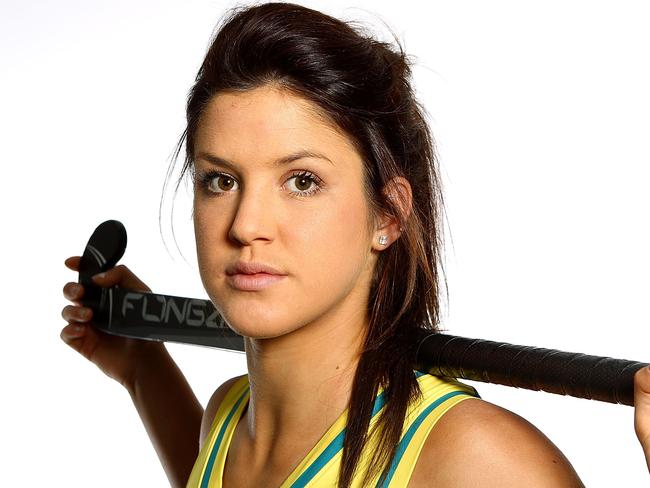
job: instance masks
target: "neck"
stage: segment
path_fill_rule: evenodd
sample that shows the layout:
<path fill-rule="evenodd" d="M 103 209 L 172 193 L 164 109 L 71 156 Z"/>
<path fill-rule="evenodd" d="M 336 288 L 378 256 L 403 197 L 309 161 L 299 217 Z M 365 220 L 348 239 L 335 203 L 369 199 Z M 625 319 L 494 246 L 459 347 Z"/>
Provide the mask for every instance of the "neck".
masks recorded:
<path fill-rule="evenodd" d="M 358 362 L 368 324 L 368 317 L 354 317 L 349 314 L 340 313 L 338 317 L 323 318 L 282 336 L 269 339 L 246 338 L 246 351 L 250 390 L 249 405 L 242 419 L 243 434 L 240 439 L 245 444 L 252 466 L 278 466 L 295 456 L 297 452 L 305 455 L 315 444 L 347 407 Z"/>

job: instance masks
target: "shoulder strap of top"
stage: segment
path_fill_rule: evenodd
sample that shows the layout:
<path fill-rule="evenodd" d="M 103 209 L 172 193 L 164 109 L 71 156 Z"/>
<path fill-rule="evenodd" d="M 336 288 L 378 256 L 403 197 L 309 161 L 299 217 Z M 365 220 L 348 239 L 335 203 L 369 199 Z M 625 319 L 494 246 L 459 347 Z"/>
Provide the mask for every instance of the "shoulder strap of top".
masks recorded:
<path fill-rule="evenodd" d="M 439 377 L 415 371 L 423 395 L 423 399 L 409 407 L 405 420 L 403 433 L 386 479 L 377 483 L 377 487 L 385 488 L 390 487 L 407 486 L 423 446 L 433 427 L 444 414 L 455 405 L 469 398 L 481 398 L 476 389 L 469 385 L 459 382 L 455 378 Z"/>
<path fill-rule="evenodd" d="M 215 425 L 219 420 L 224 418 L 244 392 L 249 390 L 248 374 L 243 375 L 232 384 L 218 407 L 212 422 L 209 438 L 211 435 L 212 431 L 215 427 Z"/>
<path fill-rule="evenodd" d="M 187 483 L 186 488 L 194 488 L 212 486 L 220 486 L 220 478 L 225 460 L 226 450 L 221 448 L 222 444 L 228 446 L 236 425 L 231 420 L 239 417 L 248 400 L 249 393 L 248 375 L 244 375 L 233 383 L 217 409 L 209 434 L 198 455 Z"/>

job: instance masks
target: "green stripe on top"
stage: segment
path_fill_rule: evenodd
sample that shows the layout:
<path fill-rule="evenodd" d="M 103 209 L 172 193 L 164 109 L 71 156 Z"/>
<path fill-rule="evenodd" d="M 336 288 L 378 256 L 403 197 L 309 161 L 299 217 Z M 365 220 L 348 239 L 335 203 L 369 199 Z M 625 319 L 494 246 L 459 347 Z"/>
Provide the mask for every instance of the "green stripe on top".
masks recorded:
<path fill-rule="evenodd" d="M 215 460 L 225 433 L 237 409 L 242 402 L 249 390 L 249 387 L 246 388 L 230 411 L 226 419 L 222 425 L 207 462 L 205 471 L 202 477 L 200 487 L 203 488 L 208 488 L 208 484 L 214 465 Z"/>
<path fill-rule="evenodd" d="M 303 472 L 300 476 L 291 486 L 291 488 L 304 488 L 316 475 L 343 447 L 345 435 L 347 429 L 345 427 L 330 443 L 323 451 Z M 372 415 L 373 418 L 383 407 L 385 403 L 383 390 L 375 400 Z"/>
<path fill-rule="evenodd" d="M 291 488 L 302 488 L 317 475 L 320 470 L 343 448 L 344 438 L 345 438 L 346 428 L 344 428 L 330 443 L 316 459 L 305 469 L 301 475 L 291 486 Z M 385 403 L 384 396 L 384 392 L 377 396 L 374 405 L 372 415 L 373 418 L 383 407 Z M 428 373 L 421 372 L 417 370 L 413 370 L 416 378 Z"/>
<path fill-rule="evenodd" d="M 390 468 L 383 482 L 381 477 L 375 488 L 387 488 L 409 444 L 417 429 L 431 411 L 450 398 L 460 395 L 466 395 L 475 396 L 463 391 L 454 391 L 446 394 L 431 403 L 426 409 L 421 412 L 409 428 L 402 438 L 398 446 Z"/>

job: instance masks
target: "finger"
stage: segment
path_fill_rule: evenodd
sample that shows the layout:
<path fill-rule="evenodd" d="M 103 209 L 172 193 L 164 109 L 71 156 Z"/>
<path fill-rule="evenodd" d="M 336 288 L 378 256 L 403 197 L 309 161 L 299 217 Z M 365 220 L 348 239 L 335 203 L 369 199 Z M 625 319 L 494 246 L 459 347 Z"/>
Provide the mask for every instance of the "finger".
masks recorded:
<path fill-rule="evenodd" d="M 64 262 L 65 266 L 74 271 L 79 271 L 79 264 L 81 257 L 79 256 L 74 256 L 67 258 Z"/>
<path fill-rule="evenodd" d="M 64 342 L 74 349 L 75 351 L 80 352 L 83 345 L 84 339 L 89 326 L 84 324 L 79 324 L 72 322 L 64 327 L 59 335 L 62 341 Z"/>
<path fill-rule="evenodd" d="M 69 338 L 72 337 L 79 337 L 83 335 L 89 326 L 86 324 L 74 322 L 71 322 L 62 329 L 62 334 Z"/>
<path fill-rule="evenodd" d="M 68 322 L 75 322 L 84 323 L 90 321 L 92 318 L 93 313 L 91 308 L 72 305 L 66 305 L 62 310 L 61 314 L 64 320 Z"/>
<path fill-rule="evenodd" d="M 107 287 L 112 286 L 118 284 L 123 281 L 124 276 L 124 265 L 119 265 L 103 272 L 96 274 L 92 276 L 92 280 L 98 285 L 103 287 Z"/>
<path fill-rule="evenodd" d="M 97 274 L 92 277 L 93 281 L 100 286 L 105 287 L 117 285 L 135 290 L 140 290 L 151 291 L 127 266 L 121 264 L 101 273 Z"/>
<path fill-rule="evenodd" d="M 77 301 L 83 297 L 84 291 L 83 285 L 75 282 L 68 282 L 63 288 L 63 294 L 65 298 L 71 301 Z"/>

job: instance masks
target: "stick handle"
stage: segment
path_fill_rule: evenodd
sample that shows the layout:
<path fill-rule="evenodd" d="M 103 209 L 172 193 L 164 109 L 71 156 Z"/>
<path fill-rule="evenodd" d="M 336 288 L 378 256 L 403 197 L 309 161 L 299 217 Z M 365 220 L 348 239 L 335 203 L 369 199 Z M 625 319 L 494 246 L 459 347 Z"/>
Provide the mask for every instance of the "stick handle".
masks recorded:
<path fill-rule="evenodd" d="M 416 363 L 419 369 L 434 375 L 460 378 L 570 396 L 632 406 L 634 405 L 634 373 L 649 363 L 527 346 L 427 332 L 423 331 L 416 356 Z"/>

